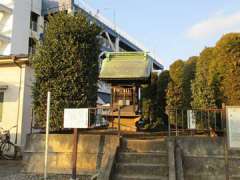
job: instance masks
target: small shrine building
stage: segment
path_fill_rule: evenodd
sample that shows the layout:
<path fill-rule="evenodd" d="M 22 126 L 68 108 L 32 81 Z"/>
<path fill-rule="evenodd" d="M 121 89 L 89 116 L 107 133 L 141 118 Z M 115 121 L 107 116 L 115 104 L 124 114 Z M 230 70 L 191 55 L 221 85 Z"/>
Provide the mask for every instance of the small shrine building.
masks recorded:
<path fill-rule="evenodd" d="M 150 83 L 151 73 L 153 70 L 153 59 L 145 52 L 109 52 L 105 54 L 105 59 L 103 59 L 100 72 L 99 79 L 107 83 L 111 84 L 111 103 L 110 105 L 113 110 L 112 115 L 113 119 L 112 119 L 114 127 L 117 127 L 118 117 L 118 109 L 120 106 L 120 122 L 121 130 L 132 131 L 136 131 L 136 123 L 141 117 L 141 85 Z"/>

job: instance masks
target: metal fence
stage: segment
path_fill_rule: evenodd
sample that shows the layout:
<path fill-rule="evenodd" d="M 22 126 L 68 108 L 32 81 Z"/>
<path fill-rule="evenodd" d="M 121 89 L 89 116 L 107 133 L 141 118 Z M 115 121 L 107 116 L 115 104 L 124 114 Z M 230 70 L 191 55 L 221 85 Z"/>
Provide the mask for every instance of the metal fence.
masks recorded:
<path fill-rule="evenodd" d="M 193 109 L 189 110 L 185 109 L 167 109 L 166 112 L 167 116 L 167 120 L 163 120 L 168 123 L 165 130 L 161 129 L 154 131 L 150 129 L 143 132 L 157 132 L 162 133 L 169 136 L 190 135 L 197 134 L 205 134 L 213 132 L 214 133 L 223 134 L 226 127 L 225 109 Z M 121 109 L 109 107 L 99 106 L 101 107 L 89 108 L 89 126 L 88 124 L 89 129 L 104 129 L 116 131 L 121 132 L 123 127 L 126 129 L 126 125 L 121 123 L 122 114 Z M 34 113 L 32 113 L 32 132 L 39 132 L 45 129 L 41 128 L 35 126 L 35 120 Z M 136 131 L 136 127 L 130 127 L 127 129 L 134 129 L 131 131 Z"/>
<path fill-rule="evenodd" d="M 89 124 L 90 122 L 89 127 L 96 128 L 100 128 L 109 127 L 113 117 L 113 114 L 114 110 L 112 108 L 108 107 L 98 107 L 96 108 L 89 108 L 89 120 L 90 118 Z M 115 111 L 117 111 L 116 109 Z"/>
<path fill-rule="evenodd" d="M 119 114 L 121 113 L 119 109 L 117 108 L 108 107 L 100 106 L 101 107 L 87 108 L 89 109 L 88 118 L 89 120 L 88 129 L 107 129 L 120 130 L 120 119 L 119 120 L 117 123 L 119 123 L 119 125 L 114 121 L 114 118 L 120 118 L 121 115 Z M 43 132 L 45 131 L 45 127 L 42 127 L 38 125 L 35 115 L 34 110 L 32 110 L 31 121 L 31 132 L 29 133 L 34 133 Z M 50 115 L 50 119 L 52 118 Z"/>
<path fill-rule="evenodd" d="M 166 112 L 168 116 L 168 134 L 171 135 L 186 135 L 196 133 L 200 134 L 203 133 L 223 133 L 226 126 L 225 113 L 225 109 L 193 109 L 189 110 L 185 109 L 167 109 Z"/>

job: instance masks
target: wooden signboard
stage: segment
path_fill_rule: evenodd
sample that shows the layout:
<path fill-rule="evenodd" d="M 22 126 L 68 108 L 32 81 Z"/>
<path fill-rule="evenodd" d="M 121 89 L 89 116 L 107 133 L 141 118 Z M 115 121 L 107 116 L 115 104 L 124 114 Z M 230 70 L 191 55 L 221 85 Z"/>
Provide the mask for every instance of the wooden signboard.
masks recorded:
<path fill-rule="evenodd" d="M 89 113 L 87 108 L 80 108 L 78 109 L 64 109 L 64 128 L 88 128 L 88 117 Z"/>

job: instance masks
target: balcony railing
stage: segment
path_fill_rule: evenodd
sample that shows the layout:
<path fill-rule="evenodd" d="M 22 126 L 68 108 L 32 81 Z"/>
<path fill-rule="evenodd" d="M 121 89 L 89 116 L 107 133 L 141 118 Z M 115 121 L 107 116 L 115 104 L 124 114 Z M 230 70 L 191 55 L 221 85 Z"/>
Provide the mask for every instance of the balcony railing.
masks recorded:
<path fill-rule="evenodd" d="M 12 9 L 2 4 L 0 4 L 0 12 L 2 12 L 10 14 L 12 13 Z"/>
<path fill-rule="evenodd" d="M 4 42 L 5 43 L 9 43 L 11 40 L 11 38 L 4 35 L 0 34 L 0 41 Z"/>

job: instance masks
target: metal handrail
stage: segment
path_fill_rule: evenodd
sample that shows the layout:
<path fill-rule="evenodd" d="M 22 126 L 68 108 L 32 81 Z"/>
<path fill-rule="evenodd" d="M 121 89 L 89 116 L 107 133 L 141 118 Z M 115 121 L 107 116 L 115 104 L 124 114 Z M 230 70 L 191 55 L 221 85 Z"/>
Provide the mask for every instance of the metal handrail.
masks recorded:
<path fill-rule="evenodd" d="M 166 108 L 166 110 L 174 110 L 172 111 L 179 110 L 187 110 L 202 111 L 225 111 L 225 109 L 221 108 L 205 108 L 207 109 L 203 108 L 183 108 L 185 109 L 181 108 Z"/>
<path fill-rule="evenodd" d="M 99 173 L 97 173 L 91 176 L 91 180 L 97 180 L 97 179 L 99 175 Z"/>

